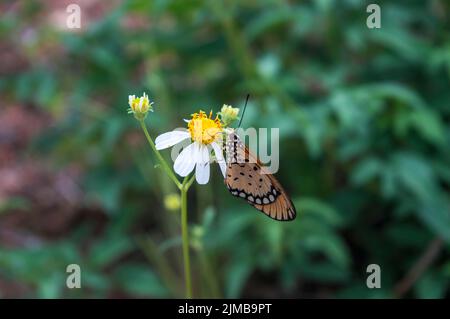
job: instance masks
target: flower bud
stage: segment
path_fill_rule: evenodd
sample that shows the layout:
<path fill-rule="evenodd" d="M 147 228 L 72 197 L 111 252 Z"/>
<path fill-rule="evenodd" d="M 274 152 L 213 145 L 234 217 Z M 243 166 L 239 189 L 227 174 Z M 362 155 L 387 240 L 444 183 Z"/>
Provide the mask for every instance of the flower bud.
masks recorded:
<path fill-rule="evenodd" d="M 224 126 L 228 126 L 229 125 L 233 122 L 238 119 L 239 108 L 233 108 L 232 106 L 224 104 L 221 110 L 218 114 L 219 114 L 224 125 Z"/>
<path fill-rule="evenodd" d="M 177 194 L 171 193 L 173 194 L 169 194 L 164 197 L 164 205 L 167 210 L 172 211 L 176 211 L 181 207 L 181 203 L 180 196 Z"/>
<path fill-rule="evenodd" d="M 135 97 L 135 95 L 129 95 L 129 106 L 128 113 L 133 113 L 137 120 L 142 120 L 146 117 L 148 112 L 153 110 L 152 106 L 153 102 L 150 102 L 148 97 L 144 92 L 142 97 Z"/>

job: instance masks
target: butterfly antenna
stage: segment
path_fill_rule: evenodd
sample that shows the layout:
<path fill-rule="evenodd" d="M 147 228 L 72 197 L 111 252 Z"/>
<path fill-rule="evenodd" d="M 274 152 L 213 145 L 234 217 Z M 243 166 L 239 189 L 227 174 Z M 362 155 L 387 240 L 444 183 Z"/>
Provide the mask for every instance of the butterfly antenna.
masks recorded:
<path fill-rule="evenodd" d="M 247 94 L 247 95 L 244 107 L 239 123 L 238 128 L 240 128 L 245 112 L 247 105 L 250 95 L 251 94 Z"/>

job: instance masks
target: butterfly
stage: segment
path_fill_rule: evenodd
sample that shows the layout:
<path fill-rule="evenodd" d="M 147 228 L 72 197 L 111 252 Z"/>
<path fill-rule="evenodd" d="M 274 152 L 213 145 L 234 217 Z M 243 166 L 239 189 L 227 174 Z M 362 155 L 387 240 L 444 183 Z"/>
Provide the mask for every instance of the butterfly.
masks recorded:
<path fill-rule="evenodd" d="M 295 219 L 296 215 L 295 207 L 287 194 L 278 181 L 260 161 L 257 157 L 253 155 L 243 143 L 234 130 L 227 134 L 225 147 L 226 157 L 226 173 L 224 182 L 232 195 L 244 199 L 251 205 L 271 218 L 280 221 L 289 221 Z"/>

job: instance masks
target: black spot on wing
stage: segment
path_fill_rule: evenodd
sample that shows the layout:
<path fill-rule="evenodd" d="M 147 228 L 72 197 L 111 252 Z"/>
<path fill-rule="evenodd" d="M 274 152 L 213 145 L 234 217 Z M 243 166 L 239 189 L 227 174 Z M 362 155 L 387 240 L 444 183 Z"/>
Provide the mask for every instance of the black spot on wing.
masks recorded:
<path fill-rule="evenodd" d="M 272 185 L 271 189 L 267 193 L 262 195 L 262 196 L 249 192 L 244 189 L 234 188 L 231 187 L 231 185 L 227 184 L 227 187 L 233 196 L 239 197 L 245 199 L 250 202 L 256 204 L 262 205 L 266 205 L 274 203 L 276 200 L 281 194 L 280 192 L 276 190 Z M 252 183 L 248 183 L 249 186 L 252 186 Z M 261 184 L 259 187 L 261 188 Z"/>

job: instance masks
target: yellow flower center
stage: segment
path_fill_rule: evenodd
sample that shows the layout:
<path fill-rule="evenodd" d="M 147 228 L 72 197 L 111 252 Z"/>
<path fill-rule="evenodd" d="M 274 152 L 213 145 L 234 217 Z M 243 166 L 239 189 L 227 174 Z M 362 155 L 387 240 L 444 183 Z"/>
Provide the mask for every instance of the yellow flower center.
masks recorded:
<path fill-rule="evenodd" d="M 204 144 L 209 144 L 216 140 L 220 139 L 220 133 L 222 130 L 221 122 L 216 115 L 216 119 L 212 119 L 212 112 L 210 112 L 209 117 L 202 111 L 192 114 L 192 119 L 189 121 L 188 126 L 192 141 Z"/>

